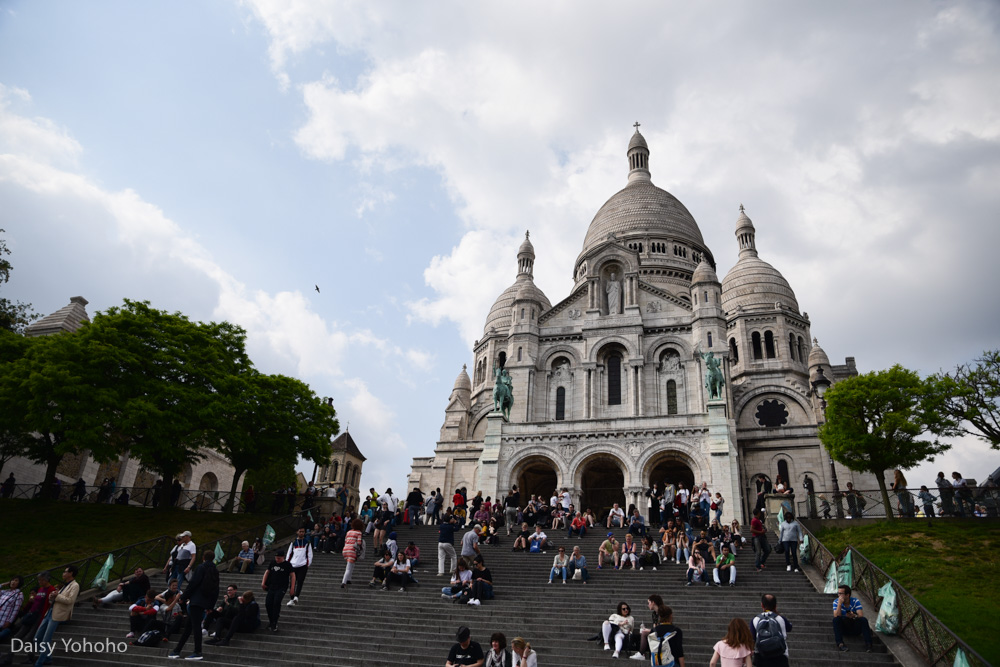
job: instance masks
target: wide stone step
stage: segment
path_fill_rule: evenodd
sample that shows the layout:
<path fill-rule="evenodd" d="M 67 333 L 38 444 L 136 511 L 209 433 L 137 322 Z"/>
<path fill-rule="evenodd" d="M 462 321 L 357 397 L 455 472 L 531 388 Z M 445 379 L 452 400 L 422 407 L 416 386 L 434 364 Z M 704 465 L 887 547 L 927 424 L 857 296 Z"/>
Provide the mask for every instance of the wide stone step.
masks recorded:
<path fill-rule="evenodd" d="M 547 531 L 553 539 L 568 547 L 580 545 L 590 564 L 590 582 L 547 583 L 555 548 L 544 554 L 512 553 L 509 539 L 501 546 L 481 549 L 495 580 L 496 598 L 478 607 L 454 604 L 440 597 L 440 589 L 448 583 L 449 576 L 437 577 L 436 527 L 398 530 L 401 547 L 411 539 L 421 548 L 422 562 L 416 575 L 422 584 L 403 593 L 370 589 L 367 585 L 374 561 L 370 535 L 368 558 L 356 564 L 352 585 L 346 590 L 339 588 L 346 563 L 340 554 L 318 553 L 310 568 L 298 606 L 283 606 L 277 635 L 262 629 L 252 634 L 236 634 L 231 647 L 204 646 L 205 663 L 224 665 L 271 665 L 287 667 L 322 664 L 359 666 L 397 664 L 440 667 L 459 625 L 469 625 L 476 640 L 486 647 L 491 632 L 528 638 L 546 667 L 615 664 L 600 642 L 587 642 L 620 600 L 629 603 L 639 622 L 651 622 L 645 601 L 650 593 L 659 593 L 674 610 L 675 621 L 684 631 L 687 665 L 706 665 L 732 616 L 750 619 L 760 611 L 760 594 L 767 592 L 778 596 L 779 610 L 795 624 L 788 641 L 793 664 L 853 666 L 896 664 L 879 641 L 873 654 L 864 653 L 860 638 L 848 637 L 849 653 L 841 654 L 834 645 L 829 612 L 832 596 L 817 593 L 804 574 L 786 572 L 781 558 L 772 555 L 769 570 L 753 573 L 753 553 L 748 548 L 737 555 L 738 586 L 684 586 L 686 567 L 670 563 L 637 572 L 596 568 L 596 551 L 606 531 L 596 531 L 582 540 L 567 540 Z M 75 610 L 74 621 L 61 627 L 56 638 L 122 641 L 129 628 L 125 605 L 95 611 L 83 603 Z M 59 665 L 177 665 L 165 656 L 179 637 L 160 648 L 129 647 L 123 654 L 55 654 Z M 255 574 L 222 573 L 222 585 L 235 584 L 242 590 L 254 590 L 263 611 L 262 570 Z M 163 588 L 163 578 L 156 578 L 154 588 Z M 193 651 L 191 639 L 183 652 Z"/>

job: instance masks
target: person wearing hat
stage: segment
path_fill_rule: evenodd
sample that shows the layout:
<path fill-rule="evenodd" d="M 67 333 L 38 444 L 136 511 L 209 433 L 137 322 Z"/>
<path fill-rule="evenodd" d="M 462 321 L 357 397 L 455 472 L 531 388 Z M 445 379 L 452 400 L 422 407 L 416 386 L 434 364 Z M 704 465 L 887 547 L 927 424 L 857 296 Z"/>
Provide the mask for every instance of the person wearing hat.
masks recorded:
<path fill-rule="evenodd" d="M 614 536 L 614 532 L 608 532 L 606 540 L 599 546 L 598 569 L 602 569 L 605 560 L 613 561 L 615 569 L 618 569 L 620 556 L 618 543 Z"/>
<path fill-rule="evenodd" d="M 471 640 L 471 633 L 468 627 L 460 626 L 456 634 L 456 644 L 452 646 L 447 659 L 445 667 L 457 667 L 461 666 L 478 667 L 482 667 L 485 657 L 481 647 L 477 642 Z"/>

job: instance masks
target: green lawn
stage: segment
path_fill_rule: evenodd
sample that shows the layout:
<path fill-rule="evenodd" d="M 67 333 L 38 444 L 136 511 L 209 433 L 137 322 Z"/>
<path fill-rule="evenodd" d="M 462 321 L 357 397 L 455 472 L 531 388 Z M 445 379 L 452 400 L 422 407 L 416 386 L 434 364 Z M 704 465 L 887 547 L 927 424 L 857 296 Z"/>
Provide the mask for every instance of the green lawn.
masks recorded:
<path fill-rule="evenodd" d="M 1000 665 L 1000 635 L 997 631 L 997 613 L 1000 596 L 1000 524 L 986 521 L 939 520 L 919 523 L 885 521 L 867 526 L 822 529 L 817 536 L 831 552 L 838 555 L 849 544 L 898 581 L 922 604 L 991 663 Z"/>
<path fill-rule="evenodd" d="M 27 500 L 0 500 L 0 522 L 4 527 L 4 539 L 0 540 L 0 580 L 6 581 L 14 574 L 31 574 L 91 556 L 113 548 L 121 547 L 166 535 L 174 535 L 185 530 L 191 530 L 196 544 L 209 546 L 218 538 L 266 522 L 267 515 L 224 514 L 183 510 L 174 508 L 164 511 L 135 507 Z"/>

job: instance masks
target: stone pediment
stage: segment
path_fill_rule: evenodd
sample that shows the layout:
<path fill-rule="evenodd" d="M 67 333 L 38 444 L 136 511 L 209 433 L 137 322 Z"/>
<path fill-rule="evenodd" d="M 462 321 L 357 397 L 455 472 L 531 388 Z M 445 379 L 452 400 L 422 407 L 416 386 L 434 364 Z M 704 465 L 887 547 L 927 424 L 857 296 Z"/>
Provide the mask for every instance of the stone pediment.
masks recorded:
<path fill-rule="evenodd" d="M 539 316 L 538 320 L 539 326 L 564 326 L 576 324 L 582 321 L 586 309 L 587 293 L 587 285 L 583 284 L 575 290 L 567 297 Z"/>
<path fill-rule="evenodd" d="M 641 302 L 645 303 L 643 310 L 644 315 L 649 314 L 656 314 L 662 312 L 669 314 L 670 309 L 676 312 L 679 309 L 686 314 L 690 314 L 693 310 L 691 304 L 671 293 L 667 291 L 640 280 L 639 285 L 640 291 L 646 295 L 645 298 L 640 297 Z M 650 310 L 649 306 L 655 302 L 659 302 L 660 305 L 654 307 L 655 310 Z"/>

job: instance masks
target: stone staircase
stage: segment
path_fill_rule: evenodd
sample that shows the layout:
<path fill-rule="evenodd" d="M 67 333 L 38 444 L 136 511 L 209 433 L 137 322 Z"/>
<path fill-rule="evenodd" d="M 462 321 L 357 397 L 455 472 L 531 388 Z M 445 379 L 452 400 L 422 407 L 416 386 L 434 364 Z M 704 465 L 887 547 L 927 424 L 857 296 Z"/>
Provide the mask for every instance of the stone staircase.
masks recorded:
<path fill-rule="evenodd" d="M 785 572 L 783 557 L 772 552 L 767 571 L 754 573 L 752 549 L 742 549 L 737 558 L 737 587 L 684 586 L 686 566 L 666 563 L 656 571 L 597 570 L 596 553 L 605 531 L 593 531 L 583 539 L 566 540 L 564 531 L 547 531 L 555 544 L 580 545 L 589 562 L 590 580 L 586 587 L 577 582 L 546 584 L 555 549 L 550 547 L 547 554 L 511 553 L 512 538 L 506 538 L 500 547 L 484 547 L 484 555 L 495 580 L 495 599 L 478 607 L 452 603 L 439 597 L 448 577 L 437 577 L 436 527 L 399 528 L 401 546 L 412 540 L 420 547 L 423 561 L 416 575 L 422 584 L 404 593 L 369 589 L 373 553 L 355 567 L 354 584 L 345 591 L 339 588 L 345 560 L 338 554 L 317 554 L 297 607 L 283 607 L 279 633 L 273 634 L 263 628 L 251 635 L 236 633 L 231 647 L 204 646 L 204 662 L 236 666 L 273 665 L 282 667 L 322 665 L 365 666 L 400 664 L 441 667 L 460 624 L 470 626 L 474 639 L 487 649 L 491 632 L 502 631 L 509 639 L 522 635 L 532 644 L 543 667 L 615 664 L 600 642 L 585 642 L 622 600 L 630 605 L 639 622 L 651 622 L 645 601 L 649 594 L 659 593 L 674 612 L 674 622 L 683 629 L 687 666 L 708 665 L 714 643 L 723 637 L 732 616 L 749 620 L 760 611 L 761 593 L 777 595 L 779 611 L 790 619 L 795 627 L 789 638 L 791 665 L 895 665 L 895 659 L 876 638 L 875 653 L 866 654 L 860 637 L 847 637 L 850 653 L 837 652 L 830 624 L 832 596 L 817 593 L 804 574 Z M 125 605 L 93 611 L 86 600 L 76 607 L 73 621 L 61 627 L 54 638 L 122 641 L 129 628 Z M 125 654 L 65 653 L 60 644 L 54 656 L 55 664 L 93 667 L 97 665 L 178 665 L 165 657 L 176 642 L 177 634 L 161 648 L 129 647 Z M 255 590 L 264 615 L 260 575 L 223 574 L 221 585 L 236 583 L 241 590 Z M 158 575 L 153 586 L 159 587 L 164 580 Z M 183 654 L 194 650 L 190 639 Z M 866 613 L 874 624 L 875 609 Z"/>

